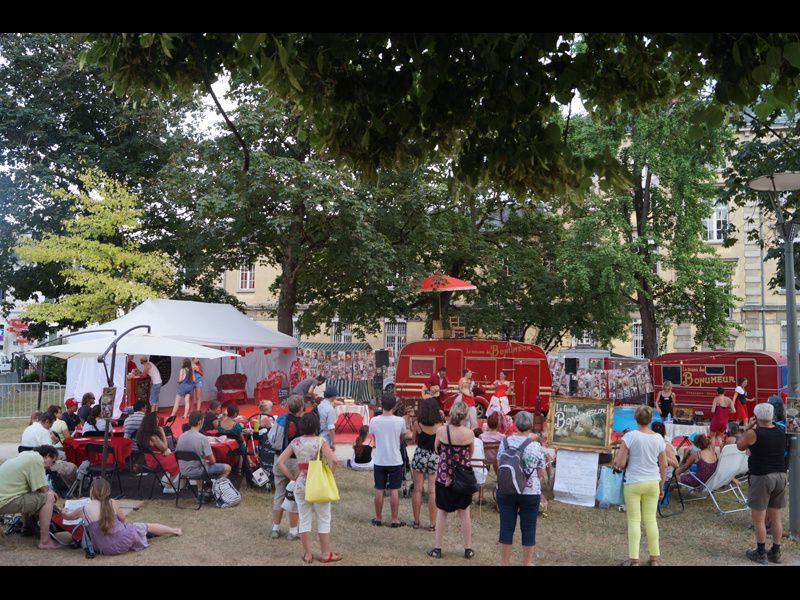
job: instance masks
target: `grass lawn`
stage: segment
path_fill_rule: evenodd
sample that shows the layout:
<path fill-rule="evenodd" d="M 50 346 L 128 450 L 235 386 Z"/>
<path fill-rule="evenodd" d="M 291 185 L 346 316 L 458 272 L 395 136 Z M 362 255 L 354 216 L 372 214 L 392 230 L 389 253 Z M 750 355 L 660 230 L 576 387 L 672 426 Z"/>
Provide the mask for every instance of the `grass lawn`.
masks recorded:
<path fill-rule="evenodd" d="M 302 565 L 300 541 L 270 540 L 272 494 L 242 486 L 243 501 L 239 507 L 223 510 L 205 504 L 199 511 L 175 508 L 174 500 L 150 500 L 128 517 L 130 521 L 158 522 L 183 528 L 184 536 L 177 538 L 153 539 L 147 551 L 114 557 L 97 556 L 94 560 L 86 560 L 82 551 L 66 549 L 51 551 L 59 564 L 87 565 Z M 372 472 L 355 472 L 340 466 L 336 473 L 342 500 L 333 507 L 332 548 L 345 556 L 342 565 L 441 565 L 465 566 L 496 565 L 498 560 L 498 516 L 490 499 L 480 515 L 475 504 L 472 511 L 474 560 L 464 560 L 456 514 L 449 516 L 442 560 L 429 559 L 425 554 L 434 544 L 434 534 L 423 529 L 376 527 L 369 525 L 373 514 Z M 615 565 L 627 556 L 626 515 L 614 509 L 605 510 L 575 507 L 550 501 L 548 518 L 540 518 L 537 533 L 536 563 L 540 565 Z M 749 511 L 719 517 L 710 501 L 689 502 L 684 513 L 658 520 L 664 565 L 752 565 L 744 556 L 744 550 L 754 545 Z M 0 565 L 43 565 L 43 551 L 37 550 L 35 540 L 14 535 L 0 540 Z M 796 543 L 784 539 L 783 554 L 785 564 L 800 564 L 800 556 Z M 400 518 L 411 522 L 411 500 L 401 498 Z M 516 563 L 521 562 L 521 549 L 515 545 L 513 556 Z M 384 522 L 389 521 L 388 498 L 384 508 Z M 318 538 L 313 536 L 314 553 L 319 554 Z M 648 558 L 643 535 L 641 558 Z M 423 505 L 422 527 L 427 525 L 427 512 Z M 784 513 L 784 521 L 788 521 L 788 508 Z M 520 543 L 518 531 L 514 542 Z"/>
<path fill-rule="evenodd" d="M 29 423 L 29 418 L 24 418 L 20 419 L 0 419 L 0 443 L 12 443 L 19 444 L 22 433 Z"/>

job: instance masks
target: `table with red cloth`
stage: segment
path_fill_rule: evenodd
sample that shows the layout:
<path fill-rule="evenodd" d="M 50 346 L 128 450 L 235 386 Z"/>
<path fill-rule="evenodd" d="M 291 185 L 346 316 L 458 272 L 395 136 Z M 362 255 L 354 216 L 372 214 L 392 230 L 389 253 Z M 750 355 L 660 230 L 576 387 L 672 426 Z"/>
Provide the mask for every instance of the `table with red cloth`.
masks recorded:
<path fill-rule="evenodd" d="M 113 426 L 109 432 L 109 437 L 124 437 L 124 426 L 118 426 L 120 427 Z M 81 432 L 82 426 L 79 425 L 74 432 L 74 436 L 81 437 Z M 102 439 L 103 435 L 96 437 Z"/>
<path fill-rule="evenodd" d="M 89 459 L 92 464 L 99 464 L 102 458 L 100 453 L 92 453 L 91 458 L 86 451 L 86 445 L 90 443 L 103 444 L 103 437 L 74 437 L 65 439 L 63 443 L 65 455 L 68 461 L 78 466 L 85 460 Z M 109 445 L 113 449 L 118 465 L 118 470 L 123 471 L 127 460 L 132 452 L 133 439 L 121 437 L 110 437 L 108 441 Z M 106 464 L 108 465 L 113 464 L 113 460 L 109 452 Z"/>
<path fill-rule="evenodd" d="M 229 451 L 235 451 L 238 447 L 238 442 L 234 439 L 228 438 L 227 440 L 220 442 L 214 440 L 210 440 L 213 454 L 216 462 L 219 463 L 226 463 L 234 467 L 238 460 L 238 455 L 229 456 Z"/>

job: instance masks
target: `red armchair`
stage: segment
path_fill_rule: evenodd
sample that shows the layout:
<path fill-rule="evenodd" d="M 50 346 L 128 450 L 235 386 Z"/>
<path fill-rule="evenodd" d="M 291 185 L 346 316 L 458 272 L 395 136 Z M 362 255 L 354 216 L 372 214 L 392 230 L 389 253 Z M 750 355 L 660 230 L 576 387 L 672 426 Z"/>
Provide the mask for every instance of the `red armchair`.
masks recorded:
<path fill-rule="evenodd" d="M 225 374 L 218 377 L 215 383 L 217 390 L 217 399 L 223 407 L 234 401 L 240 401 L 247 402 L 247 395 L 246 386 L 247 378 L 245 374 L 238 373 L 232 374 Z"/>
<path fill-rule="evenodd" d="M 285 374 L 281 371 L 272 371 L 264 378 L 257 383 L 255 387 L 254 396 L 255 401 L 258 402 L 265 400 L 271 401 L 276 405 L 279 401 L 279 391 L 285 378 Z"/>

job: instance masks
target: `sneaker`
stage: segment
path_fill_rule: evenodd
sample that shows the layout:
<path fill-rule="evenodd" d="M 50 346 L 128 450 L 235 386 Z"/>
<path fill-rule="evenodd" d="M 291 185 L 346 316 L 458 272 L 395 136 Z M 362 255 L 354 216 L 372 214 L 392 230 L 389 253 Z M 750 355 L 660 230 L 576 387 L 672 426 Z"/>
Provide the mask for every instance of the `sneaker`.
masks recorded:
<path fill-rule="evenodd" d="M 272 530 L 270 534 L 270 538 L 273 539 L 278 539 L 280 536 L 280 531 L 278 530 Z"/>
<path fill-rule="evenodd" d="M 768 564 L 767 552 L 761 553 L 756 549 L 750 549 L 746 551 L 746 557 L 751 560 L 760 564 L 764 565 Z"/>
<path fill-rule="evenodd" d="M 299 534 L 294 534 L 290 532 L 287 535 L 287 540 L 291 541 L 299 539 Z"/>
<path fill-rule="evenodd" d="M 771 550 L 766 553 L 768 561 L 777 564 L 782 564 L 781 554 L 781 550 L 777 550 L 776 552 L 772 552 Z"/>

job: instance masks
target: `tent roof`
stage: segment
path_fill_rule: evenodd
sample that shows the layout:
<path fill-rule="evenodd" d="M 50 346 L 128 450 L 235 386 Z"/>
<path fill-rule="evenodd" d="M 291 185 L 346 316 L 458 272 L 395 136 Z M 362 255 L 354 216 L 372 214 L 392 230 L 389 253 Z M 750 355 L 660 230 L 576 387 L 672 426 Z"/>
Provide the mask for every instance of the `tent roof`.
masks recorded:
<path fill-rule="evenodd" d="M 183 357 L 194 357 L 212 359 L 227 357 L 234 357 L 238 355 L 199 345 L 148 334 L 141 334 L 142 330 L 135 331 L 119 340 L 116 353 L 121 354 L 161 355 Z M 54 346 L 48 346 L 30 350 L 27 355 L 52 356 L 64 359 L 98 357 L 107 351 L 115 337 L 92 337 L 92 339 L 82 340 L 78 337 L 71 338 L 70 343 Z"/>
<path fill-rule="evenodd" d="M 299 342 L 299 348 L 303 349 L 320 350 L 332 352 L 344 351 L 346 352 L 372 350 L 370 344 L 365 342 L 357 343 L 332 343 L 310 342 Z"/>
<path fill-rule="evenodd" d="M 94 329 L 116 329 L 118 334 L 137 325 L 151 325 L 151 334 L 181 341 L 213 347 L 233 347 L 293 348 L 299 344 L 296 339 L 259 324 L 241 313 L 231 305 L 162 299 L 154 299 L 145 301 L 123 317 L 85 330 L 90 331 Z M 98 333 L 98 336 L 106 337 L 109 333 Z M 80 339 L 88 339 L 82 335 Z"/>

